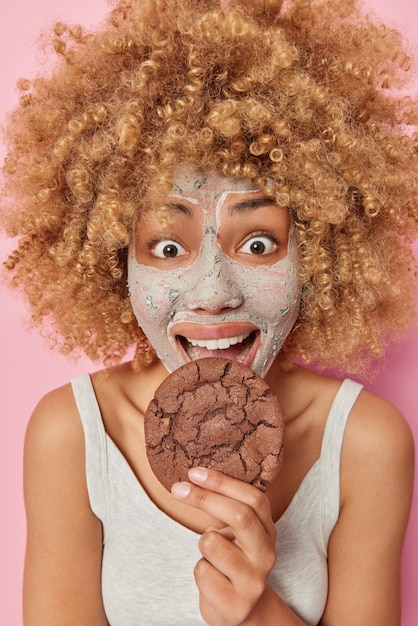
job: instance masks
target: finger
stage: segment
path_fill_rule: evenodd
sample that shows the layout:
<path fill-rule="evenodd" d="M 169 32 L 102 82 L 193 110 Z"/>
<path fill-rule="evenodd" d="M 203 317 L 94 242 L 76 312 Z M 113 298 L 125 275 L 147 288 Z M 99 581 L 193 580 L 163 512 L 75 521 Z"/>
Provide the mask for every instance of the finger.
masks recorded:
<path fill-rule="evenodd" d="M 218 570 L 209 562 L 203 558 L 197 564 L 194 571 L 195 580 L 200 594 L 200 607 L 203 618 L 209 623 L 225 624 L 238 623 L 242 623 L 250 612 L 254 603 L 254 599 L 250 598 L 250 594 L 243 595 L 238 593 L 231 581 Z"/>
<path fill-rule="evenodd" d="M 172 488 L 172 494 L 178 499 L 184 501 L 188 504 L 207 513 L 218 520 L 222 520 L 226 526 L 230 526 L 236 539 L 243 550 L 253 554 L 254 559 L 259 553 L 259 558 L 268 558 L 269 553 L 274 546 L 275 530 L 274 525 L 267 531 L 254 509 L 248 504 L 206 489 L 203 489 L 189 483 L 175 483 Z"/>
<path fill-rule="evenodd" d="M 197 562 L 197 563 L 194 569 L 194 574 L 195 580 L 200 592 L 208 603 L 216 606 L 224 595 L 227 600 L 233 590 L 233 586 L 230 580 L 208 561 L 204 557 Z"/>
<path fill-rule="evenodd" d="M 245 503 L 255 511 L 268 533 L 275 533 L 275 527 L 272 518 L 270 504 L 266 495 L 257 488 L 242 481 L 238 480 L 212 469 L 196 467 L 189 470 L 189 478 L 194 484 L 202 486 L 207 489 Z"/>
<path fill-rule="evenodd" d="M 219 612 L 222 612 L 223 604 L 221 603 L 226 601 L 226 611 L 230 613 L 230 599 L 233 594 L 233 588 L 231 582 L 207 561 L 203 558 L 199 560 L 194 569 L 194 576 L 196 584 L 199 590 L 201 615 L 206 622 L 211 624 L 213 623 L 222 624 L 224 623 Z"/>
<path fill-rule="evenodd" d="M 245 552 L 243 552 L 237 544 L 227 539 L 217 531 L 206 531 L 201 537 L 198 544 L 199 549 L 203 557 L 220 572 L 227 578 L 233 582 L 234 587 L 241 588 L 246 584 L 249 579 L 253 581 L 260 572 L 256 571 Z"/>
<path fill-rule="evenodd" d="M 206 531 L 200 538 L 198 546 L 203 557 L 232 582 L 234 587 L 250 597 L 254 596 L 258 597 L 264 589 L 270 572 L 276 560 L 275 550 L 270 545 L 264 554 L 258 548 L 255 552 L 255 556 L 244 552 L 239 545 L 227 539 L 217 531 Z"/>

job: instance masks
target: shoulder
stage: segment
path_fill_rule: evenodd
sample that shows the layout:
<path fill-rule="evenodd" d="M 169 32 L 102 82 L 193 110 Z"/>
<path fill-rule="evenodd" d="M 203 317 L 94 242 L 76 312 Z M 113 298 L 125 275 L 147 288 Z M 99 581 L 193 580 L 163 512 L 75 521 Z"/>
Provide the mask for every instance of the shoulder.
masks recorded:
<path fill-rule="evenodd" d="M 25 496 L 26 500 L 33 499 L 35 505 L 40 492 L 45 494 L 49 488 L 51 492 L 73 488 L 84 488 L 86 482 L 85 471 L 85 446 L 83 429 L 70 383 L 47 394 L 39 401 L 30 418 L 26 432 L 24 450 L 24 476 Z"/>
<path fill-rule="evenodd" d="M 405 418 L 397 408 L 390 403 L 368 391 L 363 389 L 356 401 L 347 424 L 342 451 L 341 480 L 341 503 L 343 507 L 367 499 L 371 505 L 376 497 L 384 498 L 388 506 L 396 506 L 399 514 L 407 520 L 412 496 L 415 452 L 413 435 Z"/>
<path fill-rule="evenodd" d="M 345 433 L 343 451 L 346 455 L 356 461 L 360 461 L 361 456 L 397 454 L 412 461 L 415 447 L 411 430 L 406 419 L 394 405 L 364 388 L 363 388 L 354 404 L 349 417 Z M 319 414 L 325 420 L 342 384 L 342 380 L 300 367 L 294 373 L 294 381 L 286 379 L 286 384 L 292 395 L 298 397 L 303 409 L 307 408 L 313 413 Z"/>
<path fill-rule="evenodd" d="M 387 482 L 389 477 L 393 480 L 411 485 L 414 469 L 414 439 L 407 421 L 398 409 L 390 403 L 364 388 L 360 393 L 351 410 L 345 431 L 341 459 L 341 476 L 342 498 L 348 493 L 358 493 L 359 488 L 366 485 L 365 478 L 374 482 L 376 489 L 380 483 Z M 298 368 L 287 381 L 286 390 L 292 398 L 299 398 L 296 414 L 309 415 L 310 421 L 314 420 L 319 445 L 318 433 L 322 434 L 326 419 L 341 384 L 341 380 L 303 368 Z"/>
<path fill-rule="evenodd" d="M 44 451 L 49 448 L 59 450 L 62 446 L 75 445 L 82 442 L 82 427 L 72 390 L 71 385 L 68 384 L 50 392 L 40 399 L 30 418 L 26 434 L 26 449 L 34 450 L 38 447 L 42 447 Z"/>
<path fill-rule="evenodd" d="M 351 464 L 379 462 L 382 466 L 391 467 L 394 471 L 397 465 L 408 466 L 412 469 L 414 458 L 414 442 L 412 432 L 405 418 L 397 408 L 387 401 L 364 389 L 360 394 L 352 410 L 347 426 L 344 445 L 346 461 Z"/>

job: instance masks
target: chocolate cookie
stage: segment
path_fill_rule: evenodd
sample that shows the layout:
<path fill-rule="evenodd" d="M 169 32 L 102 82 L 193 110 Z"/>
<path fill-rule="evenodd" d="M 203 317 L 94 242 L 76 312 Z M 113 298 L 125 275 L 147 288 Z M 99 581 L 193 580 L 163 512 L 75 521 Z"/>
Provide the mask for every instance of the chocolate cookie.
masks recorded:
<path fill-rule="evenodd" d="M 219 358 L 205 358 L 190 362 L 176 370 L 164 380 L 157 390 L 147 409 L 145 417 L 145 435 L 147 454 L 153 472 L 168 491 L 174 482 L 187 480 L 187 471 L 194 466 L 211 467 L 256 486 L 264 491 L 280 470 L 284 428 L 284 416 L 278 401 L 265 381 L 250 369 L 237 362 Z"/>

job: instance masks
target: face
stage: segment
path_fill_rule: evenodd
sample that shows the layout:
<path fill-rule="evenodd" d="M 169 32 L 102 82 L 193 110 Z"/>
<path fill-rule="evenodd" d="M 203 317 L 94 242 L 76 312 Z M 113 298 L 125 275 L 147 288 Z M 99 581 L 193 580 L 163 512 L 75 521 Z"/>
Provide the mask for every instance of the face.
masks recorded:
<path fill-rule="evenodd" d="M 288 212 L 251 185 L 249 180 L 226 177 L 214 172 L 204 175 L 192 167 L 184 166 L 178 170 L 172 192 L 157 206 L 141 212 L 129 252 L 128 281 L 132 305 L 137 321 L 165 366 L 171 372 L 189 360 L 213 356 L 240 361 L 264 377 L 292 328 L 297 316 L 300 296 L 297 278 L 297 254 L 295 237 Z"/>

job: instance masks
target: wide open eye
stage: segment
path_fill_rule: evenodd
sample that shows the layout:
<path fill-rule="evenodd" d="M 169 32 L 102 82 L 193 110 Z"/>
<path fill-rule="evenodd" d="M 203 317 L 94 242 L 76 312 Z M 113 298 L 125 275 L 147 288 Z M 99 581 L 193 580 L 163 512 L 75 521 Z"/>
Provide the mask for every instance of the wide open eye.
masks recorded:
<path fill-rule="evenodd" d="M 276 249 L 277 245 L 277 241 L 273 237 L 265 235 L 257 235 L 259 236 L 254 236 L 249 239 L 240 247 L 239 251 L 245 254 L 256 255 L 266 255 L 272 253 Z"/>
<path fill-rule="evenodd" d="M 159 242 L 151 249 L 154 255 L 159 258 L 175 258 L 179 256 L 182 256 L 187 254 L 186 250 L 178 242 L 171 240 L 164 240 Z"/>

